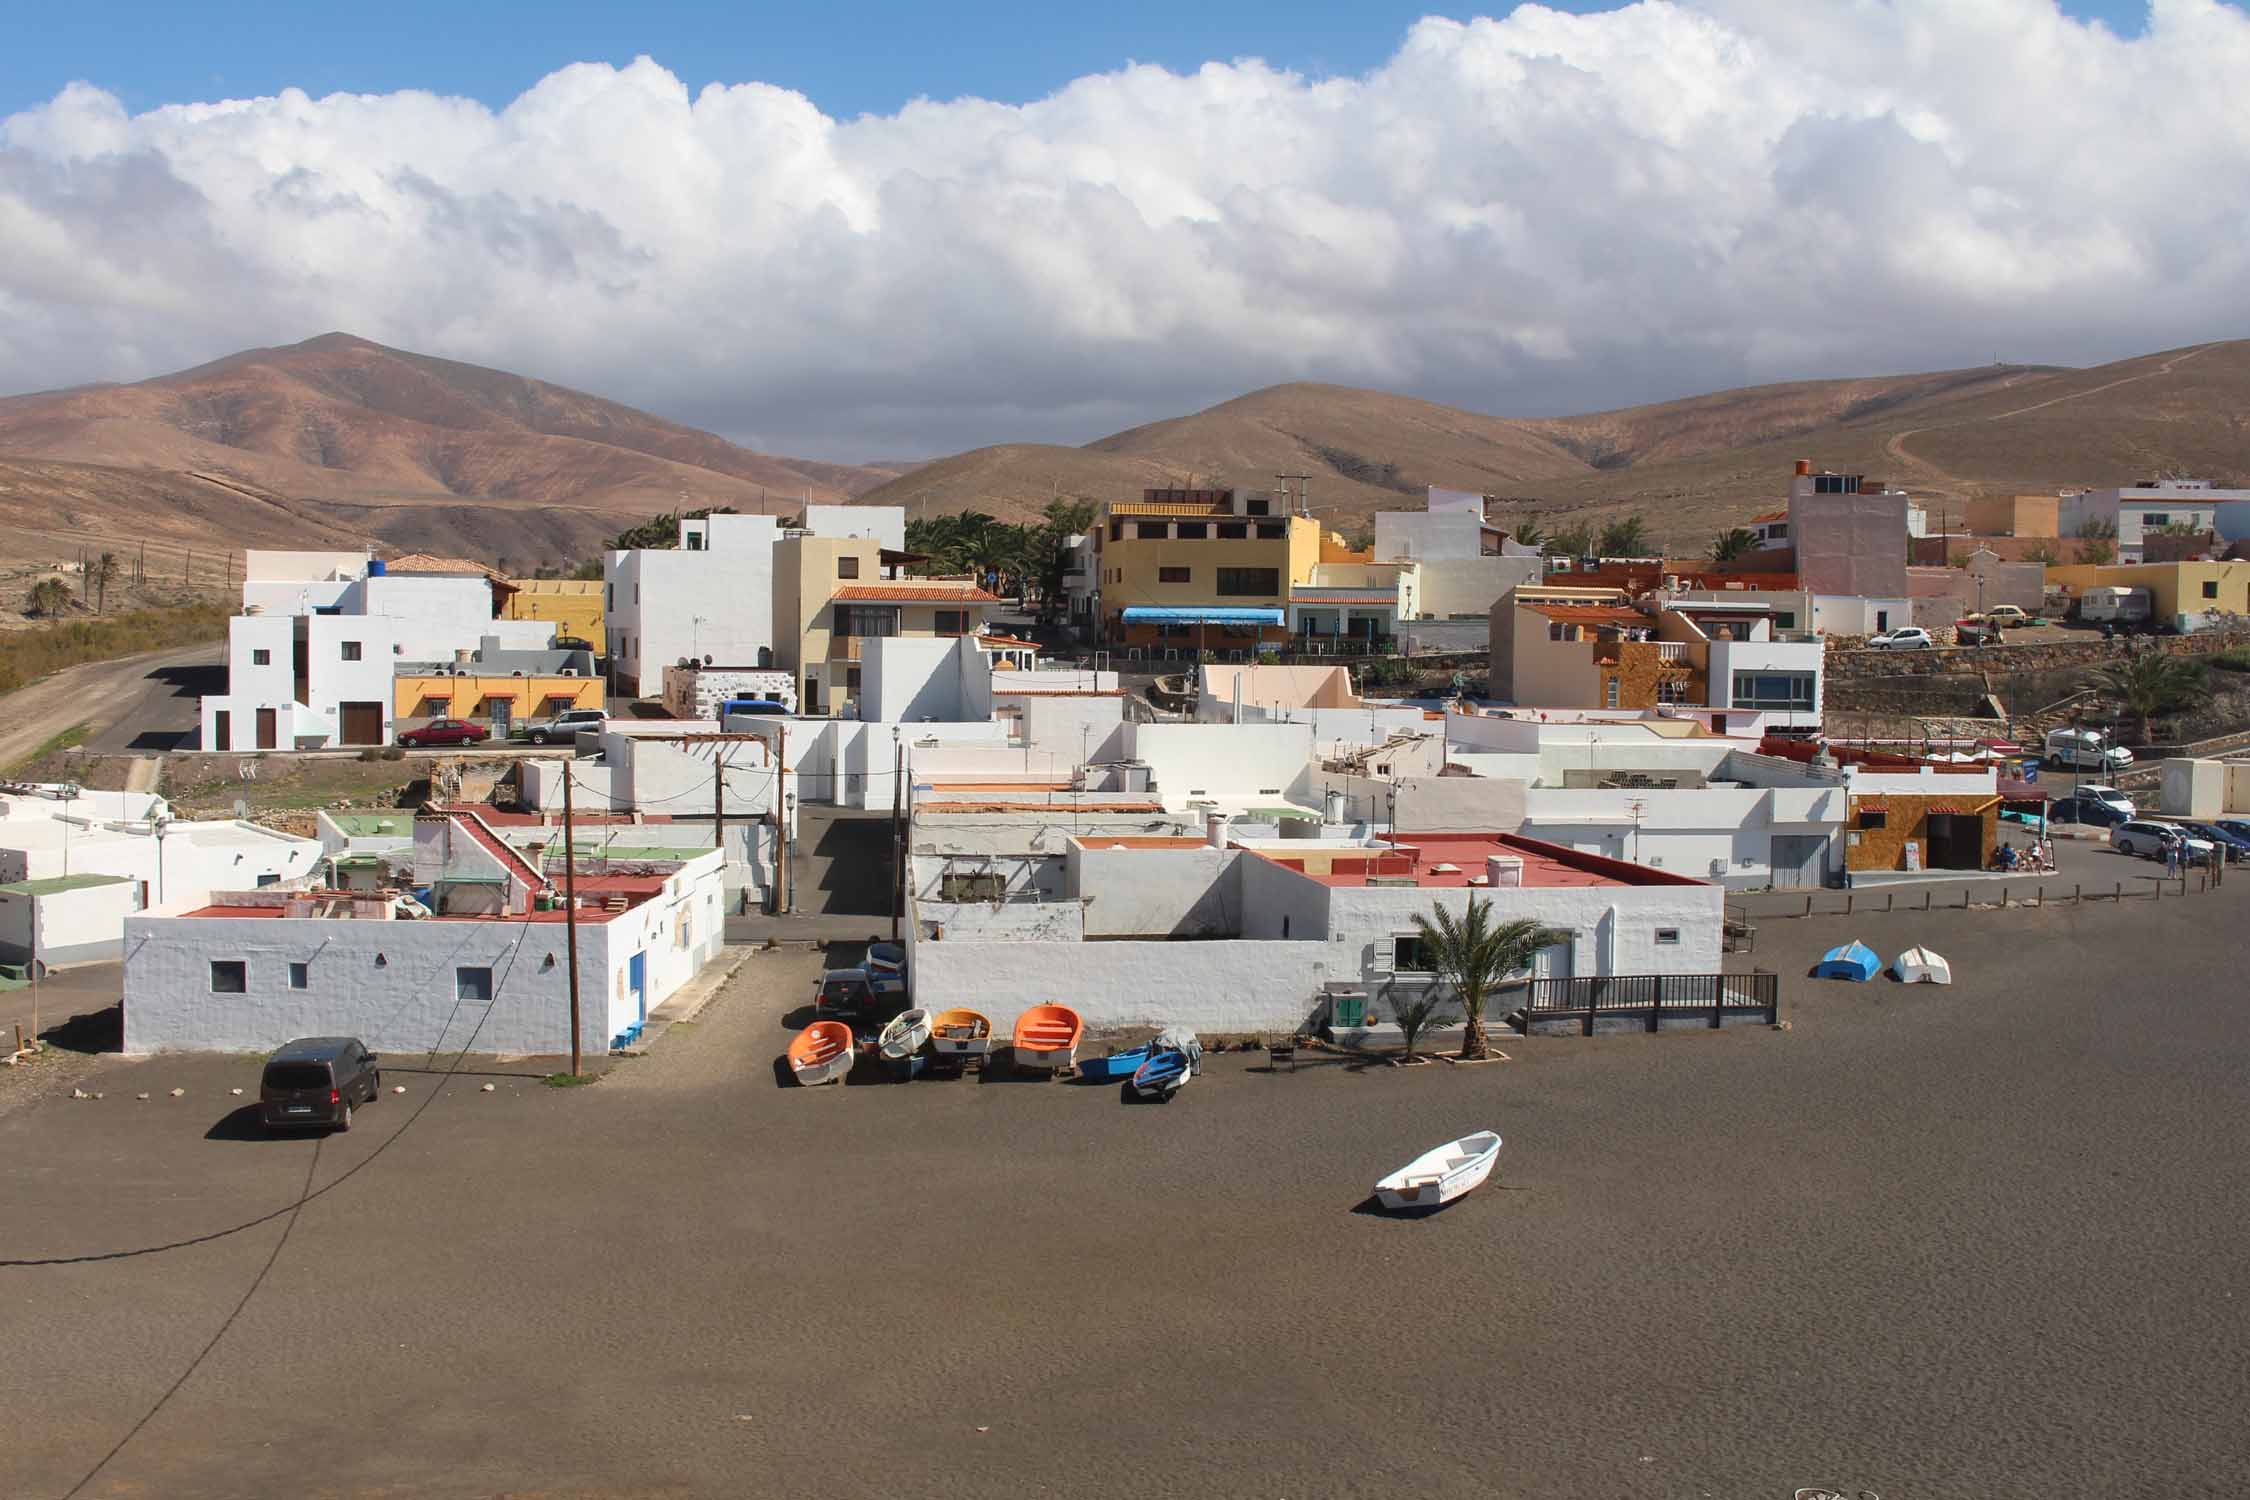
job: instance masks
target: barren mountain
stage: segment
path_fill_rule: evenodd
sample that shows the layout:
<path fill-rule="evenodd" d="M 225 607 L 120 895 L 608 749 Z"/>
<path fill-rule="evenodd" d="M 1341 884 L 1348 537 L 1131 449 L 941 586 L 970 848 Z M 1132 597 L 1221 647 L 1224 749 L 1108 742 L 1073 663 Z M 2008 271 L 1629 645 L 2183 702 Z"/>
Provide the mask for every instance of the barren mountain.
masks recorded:
<path fill-rule="evenodd" d="M 222 489 L 250 503 L 238 532 L 230 515 L 207 513 L 211 545 L 345 532 L 409 548 L 535 561 L 585 556 L 602 535 L 680 503 L 780 510 L 810 499 L 840 500 L 894 477 L 895 471 L 773 457 L 597 397 L 503 372 L 387 348 L 340 333 L 281 348 L 254 350 L 136 384 L 92 386 L 0 400 L 0 456 L 48 465 L 46 481 L 85 528 L 134 534 L 142 524 L 149 485 L 187 495 Z M 35 502 L 42 483 L 19 462 L 0 501 Z M 105 490 L 100 472 L 120 469 L 142 477 Z M 65 483 L 52 467 L 81 466 Z"/>
<path fill-rule="evenodd" d="M 1354 526 L 1378 509 L 1414 508 L 1429 483 L 1505 496 L 1550 527 L 1562 516 L 1643 513 L 1662 538 L 1699 548 L 1713 531 L 1774 507 L 1795 457 L 1881 477 L 1943 505 L 1976 494 L 2109 485 L 2170 471 L 2239 482 L 2250 465 L 2250 343 L 2235 341 L 2152 355 L 2085 370 L 2021 366 L 1776 384 L 1561 419 L 1497 418 L 1382 393 L 1309 383 L 1271 387 L 1182 418 L 1149 424 L 1076 448 L 1008 445 L 937 461 L 861 497 L 938 512 L 973 508 L 1022 519 L 1059 494 L 1100 500 L 1130 498 L 1148 484 L 1191 481 L 1265 488 L 1281 473 L 1307 473 L 1314 512 L 1338 526 Z"/>

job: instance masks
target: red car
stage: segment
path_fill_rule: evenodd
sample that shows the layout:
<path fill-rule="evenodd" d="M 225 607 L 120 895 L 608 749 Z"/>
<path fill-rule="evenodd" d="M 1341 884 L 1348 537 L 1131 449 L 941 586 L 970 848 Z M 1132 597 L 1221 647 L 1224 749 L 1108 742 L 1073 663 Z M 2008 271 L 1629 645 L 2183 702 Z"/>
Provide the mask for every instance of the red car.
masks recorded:
<path fill-rule="evenodd" d="M 459 719 L 438 719 L 398 735 L 398 742 L 403 746 L 418 748 L 437 746 L 474 744 L 486 741 L 490 736 L 487 728 Z"/>

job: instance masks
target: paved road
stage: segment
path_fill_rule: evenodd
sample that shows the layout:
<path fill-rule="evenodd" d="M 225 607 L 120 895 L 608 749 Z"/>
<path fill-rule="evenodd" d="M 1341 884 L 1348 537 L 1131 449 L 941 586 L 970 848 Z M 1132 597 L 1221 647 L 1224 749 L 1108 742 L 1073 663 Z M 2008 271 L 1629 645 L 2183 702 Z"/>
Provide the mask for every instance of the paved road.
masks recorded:
<path fill-rule="evenodd" d="M 1790 1029 L 1513 1041 L 1507 1065 L 1266 1075 L 1228 1053 L 1174 1105 L 1132 1108 L 1107 1088 L 964 1082 L 800 1090 L 777 1085 L 773 1064 L 818 956 L 762 954 L 702 1017 L 586 1090 L 497 1077 L 493 1094 L 389 1065 L 400 1083 L 344 1138 L 267 1140 L 244 1128 L 229 1087 L 255 1087 L 254 1060 L 99 1059 L 86 1081 L 104 1100 L 42 1099 L 0 1114 L 0 1261 L 82 1256 L 223 1234 L 179 1249 L 73 1264 L 0 1266 L 1 1494 L 92 1496 L 806 1495 L 1769 1496 L 1820 1483 L 1893 1495 L 2227 1494 L 2250 1483 L 2239 1410 L 2250 1284 L 2250 1043 L 2231 928 L 2250 910 L 2250 881 L 2190 900 L 1890 918 L 1895 936 L 1948 954 L 1956 987 L 1819 984 L 1793 977 L 1853 925 L 1821 919 L 1777 925 Z M 1396 1222 L 1363 1211 L 1369 1182 L 1422 1147 L 1489 1124 L 1507 1137 L 1500 1183 L 1430 1221 Z"/>
<path fill-rule="evenodd" d="M 35 753 L 49 738 L 82 723 L 92 728 L 87 748 L 108 753 L 153 752 L 193 746 L 198 726 L 197 697 L 224 691 L 224 643 L 210 643 L 71 667 L 0 699 L 0 767 L 9 766 Z"/>

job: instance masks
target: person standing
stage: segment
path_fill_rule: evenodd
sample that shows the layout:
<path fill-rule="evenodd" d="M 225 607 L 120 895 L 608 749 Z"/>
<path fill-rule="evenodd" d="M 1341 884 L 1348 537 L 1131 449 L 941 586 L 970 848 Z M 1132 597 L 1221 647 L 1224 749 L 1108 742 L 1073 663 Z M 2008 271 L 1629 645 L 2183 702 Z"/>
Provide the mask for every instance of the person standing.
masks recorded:
<path fill-rule="evenodd" d="M 2165 873 L 2168 878 L 2177 876 L 2180 872 L 2181 844 L 2177 836 L 2168 835 L 2165 840 Z"/>

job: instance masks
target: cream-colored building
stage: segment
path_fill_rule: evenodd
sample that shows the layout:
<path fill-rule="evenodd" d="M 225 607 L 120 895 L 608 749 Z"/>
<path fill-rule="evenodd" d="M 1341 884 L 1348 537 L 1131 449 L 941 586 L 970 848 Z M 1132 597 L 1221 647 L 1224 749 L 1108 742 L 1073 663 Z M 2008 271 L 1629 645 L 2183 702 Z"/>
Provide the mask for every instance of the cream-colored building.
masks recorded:
<path fill-rule="evenodd" d="M 1003 601 L 966 581 L 898 577 L 899 555 L 886 564 L 882 543 L 874 537 L 829 537 L 800 532 L 785 534 L 774 544 L 772 582 L 774 652 L 777 666 L 790 672 L 801 685 L 800 712 L 837 715 L 855 702 L 861 685 L 861 663 L 867 638 L 944 638 L 984 634 L 985 619 Z"/>

